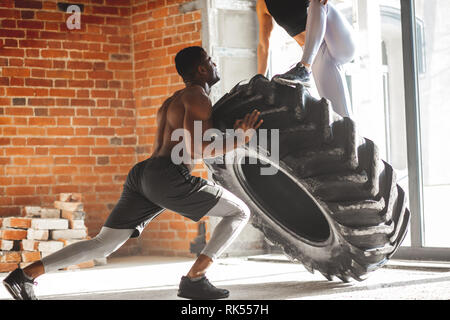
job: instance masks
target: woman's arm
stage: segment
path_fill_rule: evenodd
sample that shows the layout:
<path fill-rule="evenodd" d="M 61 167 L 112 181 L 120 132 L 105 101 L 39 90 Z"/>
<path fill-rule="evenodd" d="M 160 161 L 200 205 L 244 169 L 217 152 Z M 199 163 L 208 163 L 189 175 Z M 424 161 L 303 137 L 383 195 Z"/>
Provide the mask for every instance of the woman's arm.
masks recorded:
<path fill-rule="evenodd" d="M 259 42 L 257 51 L 258 63 L 258 74 L 266 75 L 267 69 L 269 49 L 269 43 L 270 35 L 273 29 L 273 22 L 272 17 L 268 11 L 264 0 L 257 0 L 256 10 L 257 14 L 259 23 Z"/>

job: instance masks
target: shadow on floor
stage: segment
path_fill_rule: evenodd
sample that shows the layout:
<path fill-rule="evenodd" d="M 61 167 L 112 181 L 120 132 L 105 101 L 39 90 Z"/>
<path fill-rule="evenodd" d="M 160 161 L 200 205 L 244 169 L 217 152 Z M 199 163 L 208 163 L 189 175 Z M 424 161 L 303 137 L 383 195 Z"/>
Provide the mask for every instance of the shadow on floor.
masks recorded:
<path fill-rule="evenodd" d="M 283 300 L 295 298 L 310 297 L 344 293 L 365 291 L 386 288 L 395 288 L 434 283 L 445 281 L 450 281 L 450 276 L 445 276 L 431 279 L 422 279 L 410 281 L 402 281 L 386 283 L 381 283 L 366 285 L 362 285 L 355 282 L 348 283 L 344 283 L 339 280 L 331 281 L 295 281 L 273 282 L 250 284 L 244 284 L 222 285 L 216 282 L 215 286 L 226 288 L 230 290 L 230 299 L 237 300 Z M 148 287 L 115 291 L 82 293 L 65 295 L 49 296 L 40 297 L 40 299 L 63 300 L 167 300 L 182 299 L 176 296 L 178 288 L 175 286 L 167 286 L 163 287 Z"/>
<path fill-rule="evenodd" d="M 225 285 L 215 284 L 219 287 L 223 287 L 231 290 L 230 299 L 243 300 L 272 300 L 276 298 L 278 300 L 321 294 L 325 294 L 326 292 L 335 293 L 337 289 L 342 290 L 354 286 L 350 283 L 346 284 L 338 281 L 330 282 L 326 281 L 313 281 L 303 282 L 293 281 L 236 285 Z M 178 288 L 176 287 L 169 288 L 165 287 L 149 287 L 116 291 L 83 293 L 77 294 L 64 295 L 41 297 L 41 299 L 52 299 L 63 300 L 67 299 L 76 300 L 166 300 L 181 299 L 176 296 Z"/>

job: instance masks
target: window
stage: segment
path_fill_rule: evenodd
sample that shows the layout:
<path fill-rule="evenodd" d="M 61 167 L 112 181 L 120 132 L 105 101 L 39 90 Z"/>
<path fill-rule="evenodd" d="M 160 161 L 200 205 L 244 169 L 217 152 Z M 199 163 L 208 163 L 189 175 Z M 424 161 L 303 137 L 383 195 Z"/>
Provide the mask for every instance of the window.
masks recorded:
<path fill-rule="evenodd" d="M 450 82 L 450 46 L 450 23 L 448 17 L 448 13 L 450 9 L 450 2 L 443 0 L 415 0 L 416 18 L 423 22 L 423 38 L 417 41 L 418 52 L 423 52 L 422 57 L 418 56 L 419 82 L 420 120 L 420 135 L 422 148 L 423 196 L 424 214 L 424 247 L 450 247 L 450 234 L 448 230 L 450 226 L 450 209 L 447 203 L 447 198 L 450 194 L 450 150 L 448 140 L 449 135 L 450 105 L 450 92 L 447 87 Z"/>

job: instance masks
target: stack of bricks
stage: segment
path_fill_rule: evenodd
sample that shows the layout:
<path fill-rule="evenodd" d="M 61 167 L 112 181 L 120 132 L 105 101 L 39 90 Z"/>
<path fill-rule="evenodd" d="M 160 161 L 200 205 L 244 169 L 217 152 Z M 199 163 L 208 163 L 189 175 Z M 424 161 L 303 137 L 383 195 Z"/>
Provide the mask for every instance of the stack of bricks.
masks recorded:
<path fill-rule="evenodd" d="M 63 193 L 59 195 L 59 201 L 54 202 L 54 208 L 45 208 L 29 206 L 23 208 L 22 217 L 9 217 L 0 219 L 0 272 L 8 272 L 14 270 L 19 266 L 23 268 L 33 262 L 38 260 L 75 242 L 89 239 L 84 221 L 85 214 L 81 200 L 81 194 L 73 193 Z M 92 267 L 97 265 L 106 263 L 106 259 L 100 259 L 95 261 L 89 261 L 76 265 L 65 268 L 67 270 Z"/>

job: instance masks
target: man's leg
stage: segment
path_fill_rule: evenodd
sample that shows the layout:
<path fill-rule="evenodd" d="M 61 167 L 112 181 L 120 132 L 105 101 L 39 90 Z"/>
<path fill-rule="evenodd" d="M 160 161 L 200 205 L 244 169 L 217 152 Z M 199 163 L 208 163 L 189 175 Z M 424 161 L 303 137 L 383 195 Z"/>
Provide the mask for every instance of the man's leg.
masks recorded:
<path fill-rule="evenodd" d="M 244 202 L 228 190 L 224 189 L 222 195 L 218 202 L 206 215 L 208 216 L 223 217 L 217 226 L 216 226 L 208 243 L 202 251 L 199 257 L 192 267 L 187 276 L 192 278 L 201 276 L 205 274 L 207 269 L 212 262 L 222 254 L 225 250 L 235 239 L 240 233 L 247 223 L 250 217 L 250 210 Z"/>
<path fill-rule="evenodd" d="M 207 216 L 211 216 L 222 217 L 222 219 L 215 228 L 209 241 L 185 277 L 183 277 L 180 286 L 179 296 L 189 298 L 211 298 L 215 299 L 228 297 L 229 293 L 227 289 L 218 289 L 211 285 L 206 279 L 205 274 L 208 268 L 224 251 L 235 239 L 246 225 L 250 217 L 251 211 L 244 202 L 229 191 L 223 188 L 223 193 L 217 204 L 213 208 L 208 211 Z M 195 285 L 196 281 L 198 281 L 199 285 Z"/>
<path fill-rule="evenodd" d="M 97 258 L 106 257 L 112 253 L 125 243 L 130 237 L 135 229 L 115 229 L 103 227 L 100 232 L 95 238 L 74 243 L 30 265 L 23 269 L 18 268 L 7 276 L 3 282 L 15 299 L 35 299 L 32 288 L 33 280 L 42 274 L 60 269 L 68 266 L 77 264 Z"/>
<path fill-rule="evenodd" d="M 92 239 L 74 243 L 60 250 L 41 259 L 44 269 L 46 273 L 60 269 L 71 265 L 75 265 L 80 263 L 98 258 L 107 257 L 123 245 L 130 237 L 134 231 L 134 229 L 114 229 L 103 226 L 98 235 Z"/>

